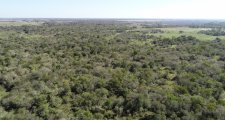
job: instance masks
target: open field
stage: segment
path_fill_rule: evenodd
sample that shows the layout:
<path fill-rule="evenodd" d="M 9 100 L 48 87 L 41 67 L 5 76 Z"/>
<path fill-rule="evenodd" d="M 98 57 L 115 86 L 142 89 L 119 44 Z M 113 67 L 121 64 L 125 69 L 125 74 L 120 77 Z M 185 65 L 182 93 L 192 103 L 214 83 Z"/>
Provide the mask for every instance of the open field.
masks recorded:
<path fill-rule="evenodd" d="M 205 41 L 203 40 L 216 40 L 214 39 L 219 38 L 225 40 L 225 36 L 213 36 L 200 33 L 199 32 L 203 30 L 209 30 L 212 28 L 198 28 L 182 27 L 175 27 L 159 28 L 145 28 L 139 27 L 136 29 L 132 31 L 138 31 L 149 32 L 149 35 L 152 35 L 160 37 L 160 36 L 165 38 L 169 38 L 176 37 L 183 35 L 196 37 L 197 39 Z M 151 33 L 150 31 L 155 29 L 158 29 L 163 31 L 163 33 Z"/>
<path fill-rule="evenodd" d="M 195 37 L 200 40 L 215 40 L 216 38 L 220 38 L 225 40 L 225 36 L 214 36 L 206 35 L 201 33 L 197 33 L 200 32 L 202 30 L 207 30 L 211 28 L 206 29 L 208 28 L 194 28 L 182 27 L 178 27 L 176 28 L 161 28 L 161 30 L 165 31 L 165 33 L 153 34 L 157 36 L 168 37 L 177 37 L 181 35 L 184 35 L 191 36 Z M 182 31 L 182 33 L 179 32 Z"/>

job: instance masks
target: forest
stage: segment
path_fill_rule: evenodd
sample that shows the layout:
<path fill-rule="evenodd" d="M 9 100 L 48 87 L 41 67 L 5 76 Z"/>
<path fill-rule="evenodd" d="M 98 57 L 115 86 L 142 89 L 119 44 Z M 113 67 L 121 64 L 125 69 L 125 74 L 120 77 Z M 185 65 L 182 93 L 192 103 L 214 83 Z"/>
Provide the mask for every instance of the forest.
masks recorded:
<path fill-rule="evenodd" d="M 45 20 L 33 21 L 0 22 L 0 119 L 5 120 L 112 120 L 225 120 L 225 38 L 224 23 L 208 23 L 188 24 L 184 23 L 177 25 L 159 22 L 144 22 L 109 20 Z"/>

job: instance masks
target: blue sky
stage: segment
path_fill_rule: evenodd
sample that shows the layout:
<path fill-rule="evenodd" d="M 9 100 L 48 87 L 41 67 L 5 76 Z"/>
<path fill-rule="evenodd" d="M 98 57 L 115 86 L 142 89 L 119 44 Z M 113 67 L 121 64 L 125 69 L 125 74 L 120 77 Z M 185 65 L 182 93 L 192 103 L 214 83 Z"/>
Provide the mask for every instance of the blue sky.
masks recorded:
<path fill-rule="evenodd" d="M 224 0 L 0 0 L 0 18 L 179 18 L 188 19 L 186 18 L 193 19 L 225 19 L 225 15 L 223 13 L 225 10 L 225 4 Z"/>

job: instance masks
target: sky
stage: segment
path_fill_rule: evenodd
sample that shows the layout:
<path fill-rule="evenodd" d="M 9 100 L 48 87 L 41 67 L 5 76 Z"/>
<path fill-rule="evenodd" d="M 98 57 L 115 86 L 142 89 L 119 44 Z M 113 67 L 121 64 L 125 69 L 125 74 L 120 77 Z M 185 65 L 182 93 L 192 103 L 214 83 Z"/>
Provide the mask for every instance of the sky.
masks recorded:
<path fill-rule="evenodd" d="M 147 18 L 170 19 L 225 19 L 225 13 L 224 15 L 225 9 L 225 0 L 0 0 L 0 18 Z"/>

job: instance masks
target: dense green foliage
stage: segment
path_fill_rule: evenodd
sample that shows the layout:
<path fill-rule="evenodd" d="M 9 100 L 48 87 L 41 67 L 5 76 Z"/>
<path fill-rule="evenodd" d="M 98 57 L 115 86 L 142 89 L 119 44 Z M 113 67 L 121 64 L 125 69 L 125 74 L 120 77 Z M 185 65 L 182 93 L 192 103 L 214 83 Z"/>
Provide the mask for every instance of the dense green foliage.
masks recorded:
<path fill-rule="evenodd" d="M 221 29 L 214 29 L 210 30 L 204 30 L 199 32 L 205 34 L 207 35 L 218 36 L 225 36 L 225 31 Z"/>
<path fill-rule="evenodd" d="M 225 41 L 221 40 L 201 41 L 191 36 L 182 36 L 174 38 L 167 38 L 157 37 L 144 32 L 130 31 L 137 28 L 129 24 L 110 22 L 87 22 L 65 23 L 46 23 L 40 26 L 21 26 L 1 27 L 0 32 L 0 119 L 9 120 L 13 119 L 18 120 L 31 120 L 76 119 L 80 120 L 105 119 L 139 119 L 144 120 L 153 119 L 160 120 L 169 119 L 173 120 L 218 119 L 223 120 L 225 115 Z M 155 28 L 156 32 L 162 32 Z"/>

